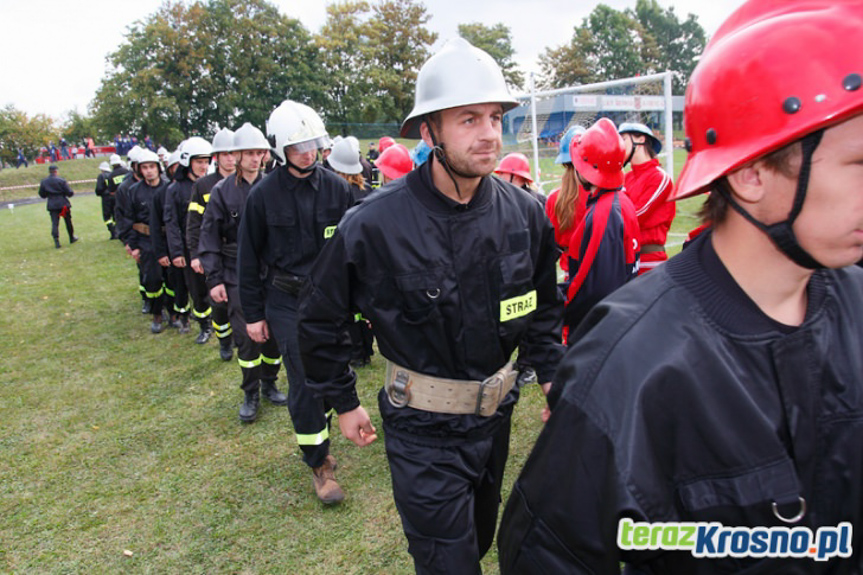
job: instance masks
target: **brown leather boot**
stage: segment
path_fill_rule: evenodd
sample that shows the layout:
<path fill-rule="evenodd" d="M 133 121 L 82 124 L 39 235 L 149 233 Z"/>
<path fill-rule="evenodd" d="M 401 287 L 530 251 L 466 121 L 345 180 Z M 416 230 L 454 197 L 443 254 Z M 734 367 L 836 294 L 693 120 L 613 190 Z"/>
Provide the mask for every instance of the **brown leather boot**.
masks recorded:
<path fill-rule="evenodd" d="M 340 503 L 345 497 L 344 493 L 335 479 L 334 472 L 336 465 L 335 458 L 328 454 L 324 462 L 321 466 L 312 469 L 313 477 L 313 486 L 317 496 L 321 502 L 328 505 Z"/>

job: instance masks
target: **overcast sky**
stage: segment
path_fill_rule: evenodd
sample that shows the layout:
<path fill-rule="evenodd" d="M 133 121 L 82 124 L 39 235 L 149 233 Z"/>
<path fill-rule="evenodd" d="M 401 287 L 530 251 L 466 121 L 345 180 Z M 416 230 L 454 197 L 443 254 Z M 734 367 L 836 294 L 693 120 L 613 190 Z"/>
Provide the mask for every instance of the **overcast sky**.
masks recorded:
<path fill-rule="evenodd" d="M 71 108 L 85 114 L 106 70 L 105 58 L 123 42 L 127 27 L 135 21 L 144 19 L 158 9 L 163 0 L 0 0 L 0 46 L 2 78 L 0 85 L 0 106 L 11 104 L 31 115 L 43 112 L 59 120 Z M 463 0 L 423 0 L 431 19 L 427 26 L 439 34 L 439 41 L 456 36 L 458 24 L 476 22 L 492 25 L 501 22 L 511 29 L 517 65 L 525 72 L 538 72 L 537 56 L 547 47 L 556 47 L 569 41 L 575 27 L 590 13 L 598 2 L 579 0 L 481 0 L 470 2 Z M 658 0 L 663 7 L 672 6 L 681 21 L 692 12 L 708 34 L 712 34 L 722 22 L 744 0 Z M 271 0 L 286 15 L 300 19 L 311 32 L 318 32 L 325 21 L 325 7 L 331 0 Z M 635 0 L 604 0 L 605 4 L 619 10 L 635 7 Z"/>

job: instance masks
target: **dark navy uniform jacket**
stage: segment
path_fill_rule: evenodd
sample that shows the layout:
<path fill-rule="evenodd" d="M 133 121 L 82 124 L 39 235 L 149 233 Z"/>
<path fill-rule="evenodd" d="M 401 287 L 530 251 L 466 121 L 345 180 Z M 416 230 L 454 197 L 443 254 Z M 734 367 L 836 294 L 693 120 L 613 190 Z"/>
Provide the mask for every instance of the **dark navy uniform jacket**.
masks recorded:
<path fill-rule="evenodd" d="M 298 278 L 305 278 L 321 250 L 331 239 L 342 216 L 355 202 L 348 183 L 337 175 L 318 166 L 307 178 L 295 178 L 285 166 L 280 166 L 257 183 L 250 192 L 239 228 L 238 251 L 239 292 L 244 316 L 249 324 L 265 319 L 265 299 L 275 274 L 289 274 Z"/>
<path fill-rule="evenodd" d="M 562 300 L 556 283 L 556 264 L 560 251 L 554 240 L 554 231 L 540 203 L 514 186 L 491 176 L 482 179 L 471 202 L 463 205 L 448 198 L 434 187 L 428 164 L 379 189 L 348 213 L 315 265 L 300 307 L 300 345 L 308 383 L 341 414 L 360 405 L 355 392 L 356 375 L 348 366 L 351 355 L 350 340 L 340 335 L 357 310 L 371 322 L 383 357 L 420 373 L 454 379 L 483 380 L 505 365 L 521 343 L 527 364 L 535 367 L 541 382 L 549 382 L 563 352 L 561 341 Z M 512 390 L 493 417 L 441 414 L 392 406 L 383 395 L 378 400 L 386 431 L 433 438 L 433 442 L 459 441 L 492 433 L 518 400 L 518 389 Z"/>

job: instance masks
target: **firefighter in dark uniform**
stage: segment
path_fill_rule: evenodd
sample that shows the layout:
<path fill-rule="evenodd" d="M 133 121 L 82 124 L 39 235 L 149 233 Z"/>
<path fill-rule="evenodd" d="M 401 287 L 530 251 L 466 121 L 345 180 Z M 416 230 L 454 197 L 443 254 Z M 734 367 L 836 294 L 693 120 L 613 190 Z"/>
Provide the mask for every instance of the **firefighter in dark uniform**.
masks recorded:
<path fill-rule="evenodd" d="M 563 351 L 560 341 L 562 302 L 556 283 L 557 248 L 552 227 L 539 202 L 507 182 L 491 176 L 502 144 L 502 114 L 518 104 L 509 94 L 500 68 L 489 55 L 461 38 L 450 41 L 424 64 L 417 78 L 415 107 L 402 126 L 401 137 L 421 138 L 435 149 L 432 160 L 369 197 L 344 217 L 332 241 L 322 250 L 305 288 L 300 313 L 300 340 L 308 384 L 337 410 L 342 435 L 362 447 L 376 439 L 374 427 L 356 395 L 356 375 L 349 367 L 350 341 L 342 336 L 356 309 L 372 322 L 381 355 L 388 361 L 386 383 L 378 396 L 396 504 L 417 574 L 480 573 L 480 560 L 492 544 L 509 441 L 511 413 L 519 395 L 511 357 L 521 342 L 544 387 L 549 383 Z"/>
<path fill-rule="evenodd" d="M 129 173 L 129 170 L 123 166 L 122 160 L 118 154 L 112 154 L 109 158 L 109 163 L 111 170 L 105 178 L 107 188 L 106 192 L 102 197 L 103 219 L 109 227 L 111 234 L 111 239 L 118 239 L 119 237 L 115 218 L 116 194 L 118 188 Z"/>
<path fill-rule="evenodd" d="M 799 575 L 859 575 L 863 570 L 863 385 L 863 270 L 851 265 L 863 257 L 863 51 L 849 48 L 848 40 L 863 33 L 862 2 L 749 0 L 714 33 L 687 85 L 684 114 L 688 154 L 672 200 L 709 192 L 700 216 L 711 224 L 683 252 L 598 303 L 573 335 L 575 342 L 561 362 L 548 397 L 551 415 L 512 491 L 503 516 L 498 541 L 501 573 L 614 574 L 626 574 L 713 575 L 733 573 Z"/>
<path fill-rule="evenodd" d="M 111 167 L 108 163 L 103 161 L 99 166 L 100 172 L 96 179 L 95 188 L 95 195 L 100 198 L 102 207 L 103 220 L 109 232 L 109 240 L 116 239 L 114 216 L 114 204 L 112 196 L 109 204 L 108 189 L 108 177 L 111 171 Z"/>
<path fill-rule="evenodd" d="M 166 231 L 169 256 L 174 267 L 181 270 L 186 290 L 191 298 L 192 312 L 200 327 L 200 332 L 195 341 L 200 344 L 207 343 L 212 332 L 210 317 L 211 311 L 206 286 L 203 275 L 196 272 L 190 267 L 191 258 L 186 243 L 186 217 L 194 183 L 206 175 L 212 155 L 212 145 L 197 135 L 183 142 L 179 163 L 174 182 L 169 185 L 166 195 L 164 210 L 164 223 Z M 188 313 L 180 317 L 183 332 L 188 328 Z"/>
<path fill-rule="evenodd" d="M 192 195 L 189 202 L 186 226 L 186 242 L 190 257 L 190 265 L 195 274 L 205 274 L 199 256 L 199 238 L 202 219 L 209 200 L 212 188 L 222 179 L 234 173 L 235 162 L 232 150 L 234 132 L 224 127 L 217 132 L 212 141 L 213 160 L 216 168 L 214 172 L 198 179 L 192 186 Z M 222 302 L 212 302 L 211 325 L 219 342 L 219 352 L 222 360 L 229 361 L 233 356 L 231 335 L 232 329 L 227 305 Z"/>
<path fill-rule="evenodd" d="M 317 160 L 318 149 L 330 140 L 317 112 L 302 104 L 287 99 L 273 111 L 267 123 L 268 140 L 281 165 L 265 177 L 251 190 L 239 227 L 239 253 L 238 266 L 240 299 L 250 338 L 261 344 L 275 336 L 288 374 L 289 409 L 304 461 L 312 470 L 313 483 L 317 497 L 326 504 L 340 502 L 345 496 L 334 477 L 335 460 L 329 453 L 329 404 L 316 398 L 305 384 L 305 375 L 299 352 L 297 328 L 298 295 L 321 248 L 330 241 L 342 216 L 354 202 L 348 183 L 333 173 L 319 166 Z"/>
<path fill-rule="evenodd" d="M 277 341 L 272 337 L 261 343 L 255 342 L 248 335 L 239 297 L 237 275 L 237 232 L 248 195 L 253 185 L 260 181 L 263 161 L 269 149 L 269 143 L 261 131 L 247 122 L 234 133 L 231 146 L 236 162 L 236 173 L 227 176 L 213 187 L 201 226 L 199 245 L 199 256 L 204 269 L 213 305 L 220 304 L 228 309 L 242 377 L 241 388 L 244 392 L 244 401 L 239 412 L 240 421 L 250 423 L 256 421 L 261 393 L 274 405 L 288 405 L 288 397 L 279 391 L 275 384 L 281 362 Z"/>
<path fill-rule="evenodd" d="M 60 248 L 59 233 L 59 219 L 64 219 L 69 238 L 70 244 L 74 243 L 79 240 L 74 234 L 74 229 L 71 214 L 71 204 L 68 199 L 75 194 L 66 181 L 57 175 L 58 171 L 57 166 L 51 165 L 49 169 L 49 176 L 41 181 L 38 194 L 42 198 L 47 198 L 46 210 L 50 213 L 52 225 L 51 232 L 56 248 Z"/>
<path fill-rule="evenodd" d="M 167 186 L 167 181 L 162 175 L 162 167 L 157 154 L 149 150 L 140 150 L 136 156 L 136 169 L 141 180 L 129 188 L 128 192 L 120 196 L 121 199 L 117 206 L 118 221 L 124 230 L 128 230 L 124 235 L 128 251 L 138 265 L 145 296 L 149 302 L 150 313 L 152 314 L 151 333 L 156 334 L 163 332 L 162 304 L 163 288 L 162 269 L 158 263 L 151 238 L 151 226 L 150 213 L 153 199 L 157 192 Z"/>
<path fill-rule="evenodd" d="M 121 224 L 120 205 L 128 205 L 128 194 L 131 187 L 141 180 L 137 170 L 137 156 L 141 150 L 137 145 L 128 150 L 127 158 L 130 168 L 117 186 L 114 198 L 115 202 L 114 215 L 118 238 L 125 247 L 127 254 L 132 257 L 129 244 L 131 229 L 128 219 L 124 219 Z M 142 301 L 141 314 L 151 314 L 151 299 L 147 297 L 140 266 L 138 264 L 139 280 L 138 288 Z"/>
<path fill-rule="evenodd" d="M 163 309 L 169 312 L 169 327 L 177 328 L 179 333 L 185 334 L 189 333 L 188 320 L 184 323 L 181 318 L 187 318 L 190 310 L 189 298 L 182 275 L 182 270 L 172 265 L 167 246 L 167 236 L 164 221 L 164 209 L 168 187 L 173 181 L 173 176 L 179 164 L 182 142 L 177 150 L 170 154 L 166 162 L 166 178 L 169 184 L 159 188 L 153 196 L 150 213 L 151 239 L 155 256 L 161 268 L 164 288 Z"/>

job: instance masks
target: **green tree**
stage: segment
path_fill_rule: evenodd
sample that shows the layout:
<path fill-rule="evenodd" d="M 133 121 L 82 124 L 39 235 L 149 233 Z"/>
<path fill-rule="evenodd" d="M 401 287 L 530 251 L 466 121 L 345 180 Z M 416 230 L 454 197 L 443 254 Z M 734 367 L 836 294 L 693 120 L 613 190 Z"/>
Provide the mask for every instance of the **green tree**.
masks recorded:
<path fill-rule="evenodd" d="M 367 102 L 367 118 L 372 114 L 380 121 L 402 121 L 413 108 L 416 79 L 419 70 L 430 54 L 430 48 L 437 38 L 437 34 L 428 30 L 425 26 L 431 17 L 422 3 L 415 0 L 382 0 L 373 6 L 373 15 L 368 23 L 368 50 L 370 66 L 369 75 L 373 89 Z"/>
<path fill-rule="evenodd" d="M 555 48 L 547 48 L 539 57 L 540 74 L 537 83 L 537 87 L 543 89 L 556 89 L 576 85 L 592 83 L 598 81 L 592 63 L 588 57 L 592 49 L 592 35 L 587 28 L 576 28 L 569 43 Z"/>
<path fill-rule="evenodd" d="M 591 34 L 591 52 L 589 56 L 596 76 L 604 80 L 629 77 L 645 73 L 645 64 L 642 55 L 643 44 L 640 24 L 626 13 L 617 11 L 604 4 L 598 4 L 584 23 Z"/>
<path fill-rule="evenodd" d="M 61 135 L 71 143 L 79 143 L 83 141 L 88 137 L 94 137 L 95 140 L 98 135 L 94 126 L 93 119 L 86 115 L 79 113 L 76 108 L 67 112 L 67 116 L 62 126 Z"/>
<path fill-rule="evenodd" d="M 669 70 L 674 72 L 674 91 L 680 94 L 705 45 L 705 35 L 695 16 L 690 14 L 685 22 L 681 23 L 672 8 L 663 10 L 655 0 L 637 0 L 635 10 L 617 11 L 601 3 L 575 29 L 570 42 L 562 46 L 546 49 L 539 57 L 541 73 L 540 86 L 547 89 L 649 74 Z"/>
<path fill-rule="evenodd" d="M 693 14 L 689 14 L 684 22 L 680 22 L 672 7 L 663 10 L 656 0 L 638 0 L 633 15 L 639 22 L 645 32 L 645 43 L 651 43 L 658 48 L 646 58 L 654 72 L 669 70 L 674 73 L 673 84 L 673 93 L 682 94 L 685 90 L 686 84 L 706 44 L 705 32 Z"/>
<path fill-rule="evenodd" d="M 320 33 L 315 36 L 315 42 L 320 52 L 319 57 L 322 66 L 327 72 L 324 112 L 325 119 L 331 130 L 335 129 L 345 135 L 349 133 L 348 122 L 362 121 L 367 115 L 363 113 L 367 93 L 370 89 L 369 80 L 369 41 L 366 23 L 370 8 L 368 2 L 361 0 L 327 4 L 327 19 Z"/>
<path fill-rule="evenodd" d="M 501 68 L 508 85 L 513 89 L 520 90 L 524 89 L 524 76 L 513 60 L 515 52 L 512 46 L 512 37 L 510 28 L 501 23 L 496 24 L 490 27 L 480 23 L 458 24 L 458 34 L 475 46 L 489 53 Z"/>
<path fill-rule="evenodd" d="M 321 74 L 311 36 L 298 21 L 281 15 L 276 7 L 264 0 L 211 0 L 205 4 L 200 1 L 190 4 L 167 2 L 152 15 L 130 27 L 123 45 L 107 58 L 113 69 L 104 79 L 91 106 L 95 124 L 106 133 L 131 132 L 142 137 L 148 133 L 157 141 L 172 146 L 189 135 L 209 136 L 221 126 L 236 127 L 246 120 L 262 128 L 268 115 L 283 99 L 290 97 L 314 105 L 322 103 Z"/>
<path fill-rule="evenodd" d="M 36 156 L 40 148 L 45 145 L 51 140 L 56 140 L 56 127 L 53 119 L 46 115 L 39 114 L 31 118 L 24 112 L 15 108 L 10 104 L 0 110 L 0 157 L 7 163 L 13 162 L 17 156 L 17 151 L 20 147 L 28 158 L 32 158 Z"/>

